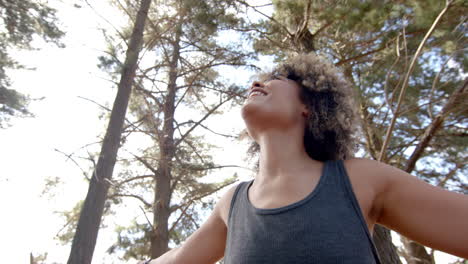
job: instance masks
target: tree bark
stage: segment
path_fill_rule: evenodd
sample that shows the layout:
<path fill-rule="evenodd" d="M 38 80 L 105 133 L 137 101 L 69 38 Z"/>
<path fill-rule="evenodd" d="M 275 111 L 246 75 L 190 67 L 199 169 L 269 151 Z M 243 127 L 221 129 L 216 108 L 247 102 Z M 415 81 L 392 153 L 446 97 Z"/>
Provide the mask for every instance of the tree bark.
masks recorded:
<path fill-rule="evenodd" d="M 178 23 L 173 42 L 173 50 L 169 67 L 167 91 L 165 98 L 163 109 L 164 113 L 164 120 L 161 140 L 159 141 L 160 153 L 160 158 L 158 164 L 158 168 L 159 176 L 156 180 L 153 213 L 153 232 L 151 236 L 151 258 L 156 258 L 168 251 L 169 234 L 168 221 L 171 213 L 170 209 L 172 172 L 172 161 L 174 158 L 176 147 L 174 139 L 174 124 L 175 102 L 176 90 L 177 86 L 178 64 L 180 57 L 180 40 L 182 32 L 182 25 L 183 15 L 180 15 L 180 19 Z"/>
<path fill-rule="evenodd" d="M 373 239 L 382 262 L 385 264 L 389 263 L 396 264 L 401 264 L 401 262 L 397 251 L 395 247 L 391 241 L 391 234 L 390 230 L 380 225 L 375 225 L 374 233 L 373 235 Z"/>
<path fill-rule="evenodd" d="M 435 260 L 434 259 L 427 251 L 424 246 L 418 243 L 407 238 L 402 236 L 401 240 L 404 246 L 406 253 L 404 256 L 408 264 L 435 264 Z"/>
<path fill-rule="evenodd" d="M 121 138 L 121 131 L 123 126 L 137 64 L 138 57 L 141 46 L 144 28 L 151 0 L 142 0 L 137 16 L 127 51 L 116 98 L 114 103 L 109 122 L 97 164 L 90 182 L 88 192 L 83 205 L 72 244 L 68 264 L 90 264 L 92 259 L 109 187 L 109 183 L 111 179 Z"/>

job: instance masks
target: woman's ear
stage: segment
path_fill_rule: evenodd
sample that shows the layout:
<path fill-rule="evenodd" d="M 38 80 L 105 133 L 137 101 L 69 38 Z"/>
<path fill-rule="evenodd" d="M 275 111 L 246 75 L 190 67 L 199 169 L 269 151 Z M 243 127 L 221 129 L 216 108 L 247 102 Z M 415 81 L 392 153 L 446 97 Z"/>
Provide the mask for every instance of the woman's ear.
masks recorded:
<path fill-rule="evenodd" d="M 309 112 L 306 106 L 304 105 L 303 104 L 302 111 L 302 116 L 307 117 L 308 117 L 309 113 Z"/>

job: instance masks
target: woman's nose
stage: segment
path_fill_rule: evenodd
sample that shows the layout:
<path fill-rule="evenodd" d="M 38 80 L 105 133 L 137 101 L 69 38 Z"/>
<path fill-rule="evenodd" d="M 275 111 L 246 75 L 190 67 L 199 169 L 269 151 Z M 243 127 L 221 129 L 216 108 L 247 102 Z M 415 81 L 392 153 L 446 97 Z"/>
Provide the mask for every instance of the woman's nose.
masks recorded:
<path fill-rule="evenodd" d="M 263 83 L 258 81 L 254 81 L 251 86 L 251 89 L 253 89 L 257 87 L 264 87 L 264 84 Z"/>

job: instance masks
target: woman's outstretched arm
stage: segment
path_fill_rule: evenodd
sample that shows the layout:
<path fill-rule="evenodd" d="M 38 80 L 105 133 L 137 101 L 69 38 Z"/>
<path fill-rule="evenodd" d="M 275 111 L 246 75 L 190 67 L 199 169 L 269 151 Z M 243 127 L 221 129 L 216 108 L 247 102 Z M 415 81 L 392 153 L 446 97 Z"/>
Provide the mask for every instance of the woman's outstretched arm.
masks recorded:
<path fill-rule="evenodd" d="M 367 160 L 365 165 L 374 176 L 379 177 L 385 182 L 383 190 L 376 202 L 380 212 L 377 222 L 390 228 L 413 240 L 430 247 L 464 258 L 468 258 L 468 195 L 464 195 L 433 186 L 399 169 L 375 161 Z"/>
<path fill-rule="evenodd" d="M 213 264 L 224 256 L 224 252 L 227 234 L 227 228 L 225 222 L 227 217 L 226 212 L 228 212 L 233 194 L 237 185 L 237 183 L 225 193 L 217 203 L 211 214 L 205 223 L 184 242 L 181 247 L 170 250 L 158 258 L 148 263 L 153 264 L 189 264 L 193 263 L 202 264 Z"/>

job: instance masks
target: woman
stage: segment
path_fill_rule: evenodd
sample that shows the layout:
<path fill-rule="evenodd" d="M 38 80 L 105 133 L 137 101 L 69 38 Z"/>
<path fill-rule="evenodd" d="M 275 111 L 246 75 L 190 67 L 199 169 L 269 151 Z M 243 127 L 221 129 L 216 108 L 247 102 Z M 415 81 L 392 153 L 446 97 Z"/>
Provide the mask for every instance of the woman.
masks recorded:
<path fill-rule="evenodd" d="M 334 67 L 313 55 L 300 55 L 280 65 L 270 73 L 262 75 L 261 81 L 254 82 L 241 112 L 248 134 L 255 142 L 251 149 L 254 153 L 259 152 L 258 172 L 254 180 L 240 183 L 227 191 L 217 204 L 208 220 L 179 248 L 169 251 L 158 259 L 145 262 L 153 264 L 176 263 L 213 263 L 224 257 L 225 264 L 282 263 L 380 263 L 371 236 L 375 224 L 379 223 L 423 244 L 468 259 L 468 196 L 447 191 L 430 185 L 396 168 L 371 160 L 353 158 L 357 117 L 352 100 L 352 89 L 336 71 Z"/>

